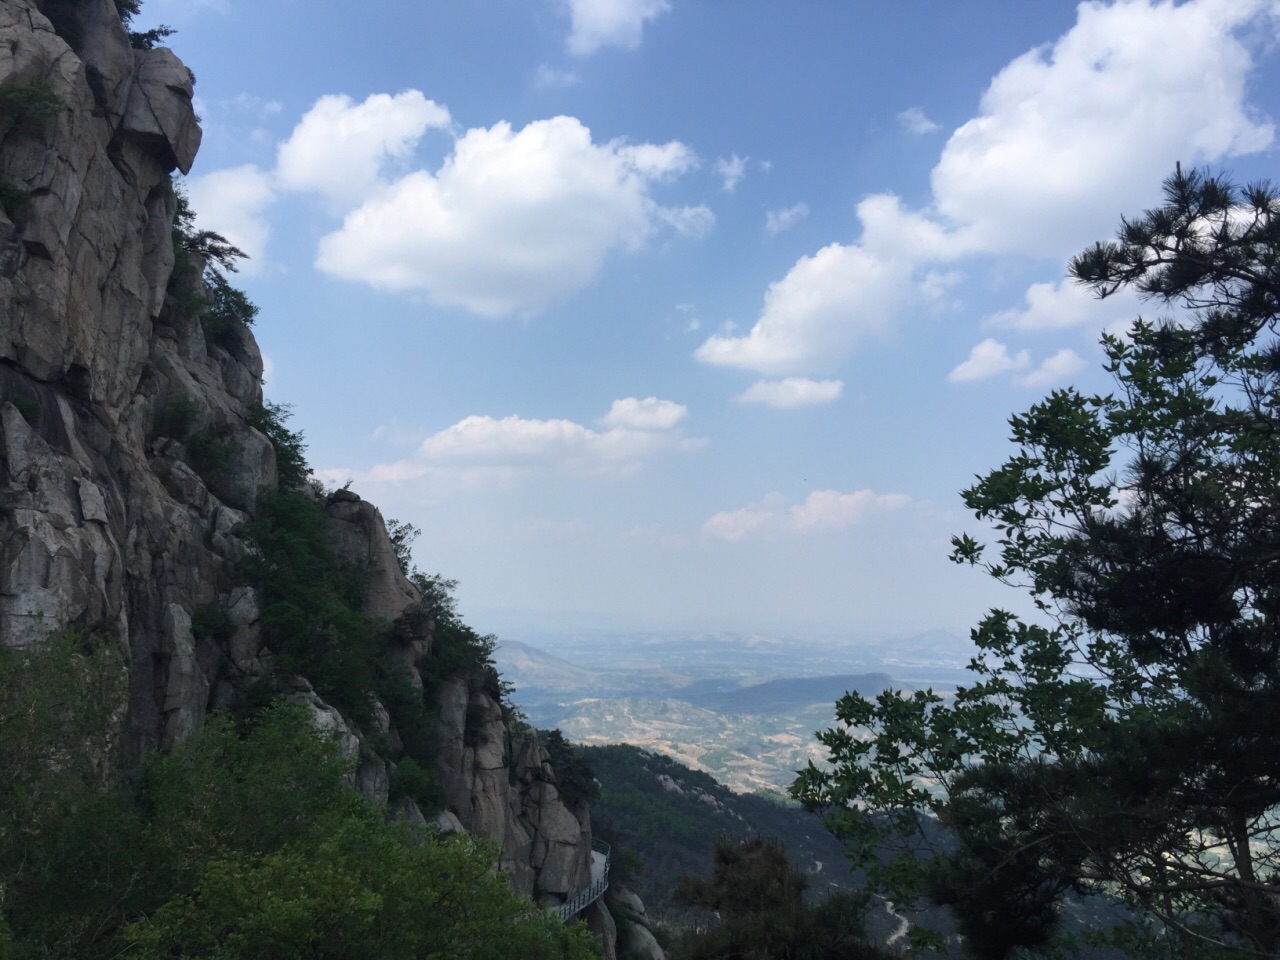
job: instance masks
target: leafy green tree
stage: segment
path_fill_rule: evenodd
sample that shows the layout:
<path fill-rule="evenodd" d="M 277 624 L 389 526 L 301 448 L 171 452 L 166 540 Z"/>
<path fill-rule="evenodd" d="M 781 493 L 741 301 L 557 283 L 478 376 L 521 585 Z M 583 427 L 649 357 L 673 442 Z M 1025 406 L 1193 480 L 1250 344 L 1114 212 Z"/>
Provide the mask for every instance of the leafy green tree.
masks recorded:
<path fill-rule="evenodd" d="M 830 894 L 819 906 L 805 904 L 806 876 L 789 862 L 780 844 L 755 836 L 740 842 L 721 837 L 714 850 L 712 875 L 706 879 L 683 877 L 676 895 L 686 903 L 717 912 L 722 924 L 710 931 L 694 931 L 683 937 L 675 954 L 679 960 L 872 960 L 886 955 L 863 941 L 862 922 L 866 901 L 849 893 Z"/>
<path fill-rule="evenodd" d="M 929 691 L 839 700 L 839 726 L 820 735 L 835 767 L 803 771 L 792 791 L 807 804 L 828 809 L 830 823 L 877 885 L 899 900 L 929 887 L 945 898 L 950 891 L 973 941 L 1005 930 L 984 948 L 991 957 L 1043 942 L 1051 931 L 1056 900 L 1067 889 L 1116 893 L 1167 927 L 1162 948 L 1188 956 L 1275 955 L 1280 946 L 1280 448 L 1280 200 L 1267 184 L 1238 189 L 1219 177 L 1179 170 L 1165 185 L 1165 204 L 1121 225 L 1117 242 L 1098 244 L 1071 262 L 1071 275 L 1103 297 L 1127 287 L 1176 313 L 1171 320 L 1135 322 L 1127 337 L 1105 335 L 1102 343 L 1116 388 L 1103 396 L 1062 389 L 1010 421 L 1017 453 L 963 494 L 967 506 L 996 529 L 994 557 L 969 535 L 954 539 L 955 559 L 1029 591 L 1040 614 L 1028 620 L 994 610 L 975 629 L 974 683 L 947 700 Z M 997 912 L 984 918 L 982 904 L 953 895 L 977 879 L 1009 892 Z M 928 850 L 928 813 L 955 828 L 958 847 Z M 902 839 L 894 856 L 876 856 L 878 846 Z"/>

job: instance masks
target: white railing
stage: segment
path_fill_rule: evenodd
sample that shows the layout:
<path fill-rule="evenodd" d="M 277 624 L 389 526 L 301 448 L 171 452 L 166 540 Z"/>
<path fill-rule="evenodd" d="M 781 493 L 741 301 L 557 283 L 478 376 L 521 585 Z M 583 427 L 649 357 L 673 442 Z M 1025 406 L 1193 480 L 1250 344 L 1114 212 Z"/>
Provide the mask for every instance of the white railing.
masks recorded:
<path fill-rule="evenodd" d="M 565 922 L 583 910 L 597 899 L 607 890 L 611 857 L 610 845 L 599 840 L 592 839 L 592 879 L 588 886 L 581 889 L 571 896 L 565 903 L 548 909 Z M 597 853 L 604 864 L 597 877 Z"/>

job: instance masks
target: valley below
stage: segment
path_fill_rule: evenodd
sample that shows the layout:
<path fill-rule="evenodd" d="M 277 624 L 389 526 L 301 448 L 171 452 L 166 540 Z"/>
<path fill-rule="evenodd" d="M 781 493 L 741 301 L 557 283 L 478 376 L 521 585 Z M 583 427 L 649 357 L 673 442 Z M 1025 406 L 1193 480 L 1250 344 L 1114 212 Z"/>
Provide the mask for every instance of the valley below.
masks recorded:
<path fill-rule="evenodd" d="M 963 678 L 961 639 L 943 634 L 929 634 L 905 640 L 848 647 L 837 644 L 726 634 L 691 636 L 623 636 L 603 638 L 540 638 L 541 646 L 519 641 L 500 641 L 495 655 L 502 676 L 515 686 L 514 699 L 534 727 L 559 729 L 572 741 L 588 745 L 627 743 L 672 757 L 741 793 L 782 794 L 807 763 L 823 764 L 826 751 L 813 735 L 835 723 L 835 701 L 849 690 L 871 697 L 885 689 L 949 691 Z"/>

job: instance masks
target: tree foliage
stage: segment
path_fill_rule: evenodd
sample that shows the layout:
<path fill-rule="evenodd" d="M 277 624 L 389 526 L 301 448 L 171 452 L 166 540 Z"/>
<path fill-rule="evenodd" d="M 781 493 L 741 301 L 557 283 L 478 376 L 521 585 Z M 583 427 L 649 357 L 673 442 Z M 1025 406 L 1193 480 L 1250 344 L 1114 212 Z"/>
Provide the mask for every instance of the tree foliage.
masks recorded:
<path fill-rule="evenodd" d="M 1061 894 L 1070 889 L 1116 893 L 1165 925 L 1161 949 L 1192 955 L 1274 955 L 1280 946 L 1280 380 L 1280 200 L 1267 184 L 1238 189 L 1222 178 L 1179 170 L 1165 185 L 1165 204 L 1121 225 L 1117 241 L 1097 244 L 1071 262 L 1070 275 L 1103 297 L 1129 287 L 1173 314 L 1157 322 L 1137 320 L 1126 337 L 1104 335 L 1102 344 L 1115 389 L 1099 396 L 1061 389 L 1010 421 L 1016 454 L 963 493 L 966 505 L 995 528 L 994 550 L 966 535 L 954 539 L 954 558 L 1029 592 L 1040 614 L 1027 620 L 994 610 L 975 629 L 974 683 L 947 699 L 928 691 L 838 701 L 838 727 L 821 734 L 835 768 L 804 770 L 792 791 L 827 817 L 875 882 L 898 899 L 927 890 L 954 903 L 971 943 L 992 957 L 1047 941 Z M 927 850 L 920 839 L 930 813 L 955 830 L 953 848 Z M 893 836 L 902 840 L 899 856 L 876 859 L 872 847 Z"/>
<path fill-rule="evenodd" d="M 865 900 L 847 892 L 831 893 L 823 902 L 813 905 L 805 903 L 806 877 L 788 861 L 785 853 L 778 843 L 756 836 L 738 842 L 721 837 L 714 849 L 712 875 L 705 880 L 685 876 L 678 887 L 677 896 L 689 904 L 715 911 L 722 923 L 710 931 L 692 931 L 682 938 L 674 955 L 679 960 L 873 960 L 887 955 L 863 940 L 862 918 L 865 911 Z"/>
<path fill-rule="evenodd" d="M 581 960 L 598 954 L 585 928 L 563 926 L 513 894 L 507 878 L 492 869 L 497 852 L 468 836 L 438 839 L 403 823 L 391 824 L 346 781 L 352 769 L 333 739 L 315 732 L 305 709 L 276 702 L 241 722 L 219 713 L 166 756 L 152 755 L 134 786 L 122 785 L 111 748 L 122 692 L 119 653 L 104 639 L 65 634 L 23 651 L 0 650 L 0 756 L 6 776 L 0 786 L 0 958 L 189 958 L 195 960 L 272 957 L 509 958 Z"/>

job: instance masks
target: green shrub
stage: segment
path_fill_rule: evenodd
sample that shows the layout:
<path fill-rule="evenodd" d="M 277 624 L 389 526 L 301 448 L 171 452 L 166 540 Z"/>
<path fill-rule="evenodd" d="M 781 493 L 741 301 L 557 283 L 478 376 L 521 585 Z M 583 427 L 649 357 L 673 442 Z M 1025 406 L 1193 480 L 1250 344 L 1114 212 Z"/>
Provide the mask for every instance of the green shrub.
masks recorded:
<path fill-rule="evenodd" d="M 156 413 L 153 428 L 154 435 L 183 441 L 188 437 L 200 411 L 199 407 L 191 398 L 184 396 L 177 396 L 164 403 Z"/>
<path fill-rule="evenodd" d="M 212 272 L 204 279 L 211 289 L 212 298 L 201 302 L 198 312 L 207 342 L 225 347 L 234 346 L 235 335 L 240 329 L 252 325 L 259 311 L 243 292 L 231 286 L 220 273 Z"/>
<path fill-rule="evenodd" d="M 214 605 L 203 605 L 195 609 L 192 618 L 192 630 L 195 637 L 199 639 L 212 639 L 223 643 L 230 638 L 235 630 L 235 626 L 230 617 L 227 613 Z"/>
<path fill-rule="evenodd" d="M 36 133 L 45 130 L 49 123 L 67 106 L 50 81 L 44 78 L 37 78 L 21 84 L 9 84 L 0 88 L 0 124 L 11 123 L 26 132 Z"/>
<path fill-rule="evenodd" d="M 20 225 L 26 221 L 30 210 L 30 193 L 18 185 L 6 179 L 0 178 L 0 208 L 13 223 Z"/>
<path fill-rule="evenodd" d="M 554 729 L 541 735 L 541 742 L 550 755 L 550 763 L 556 774 L 560 794 L 566 806 L 572 809 L 584 804 L 592 804 L 599 796 L 599 786 L 589 761 L 566 740 L 559 729 Z"/>
<path fill-rule="evenodd" d="M 226 473 L 239 449 L 239 445 L 223 438 L 210 426 L 190 435 L 184 443 L 188 462 L 197 473 L 207 481 L 214 482 L 225 478 Z"/>
<path fill-rule="evenodd" d="M 425 814 L 439 809 L 443 801 L 439 787 L 429 771 L 413 758 L 406 756 L 398 762 L 390 780 L 389 798 L 393 801 L 405 797 L 413 800 Z"/>
<path fill-rule="evenodd" d="M 249 424 L 264 434 L 271 443 L 275 452 L 279 487 L 283 491 L 296 491 L 304 487 L 310 474 L 310 466 L 305 457 L 306 444 L 302 433 L 289 430 L 285 425 L 292 415 L 289 406 L 268 401 L 254 407 L 250 412 L 248 420 Z"/>
<path fill-rule="evenodd" d="M 255 518 L 246 529 L 246 538 L 257 547 L 257 554 L 247 558 L 242 569 L 258 589 L 264 604 L 261 617 L 268 646 L 277 653 L 281 668 L 307 676 L 320 693 L 359 720 L 369 720 L 378 666 L 385 651 L 386 626 L 361 614 L 361 586 L 355 578 L 333 566 L 328 550 L 325 509 L 305 494 L 278 490 L 261 496 Z"/>

